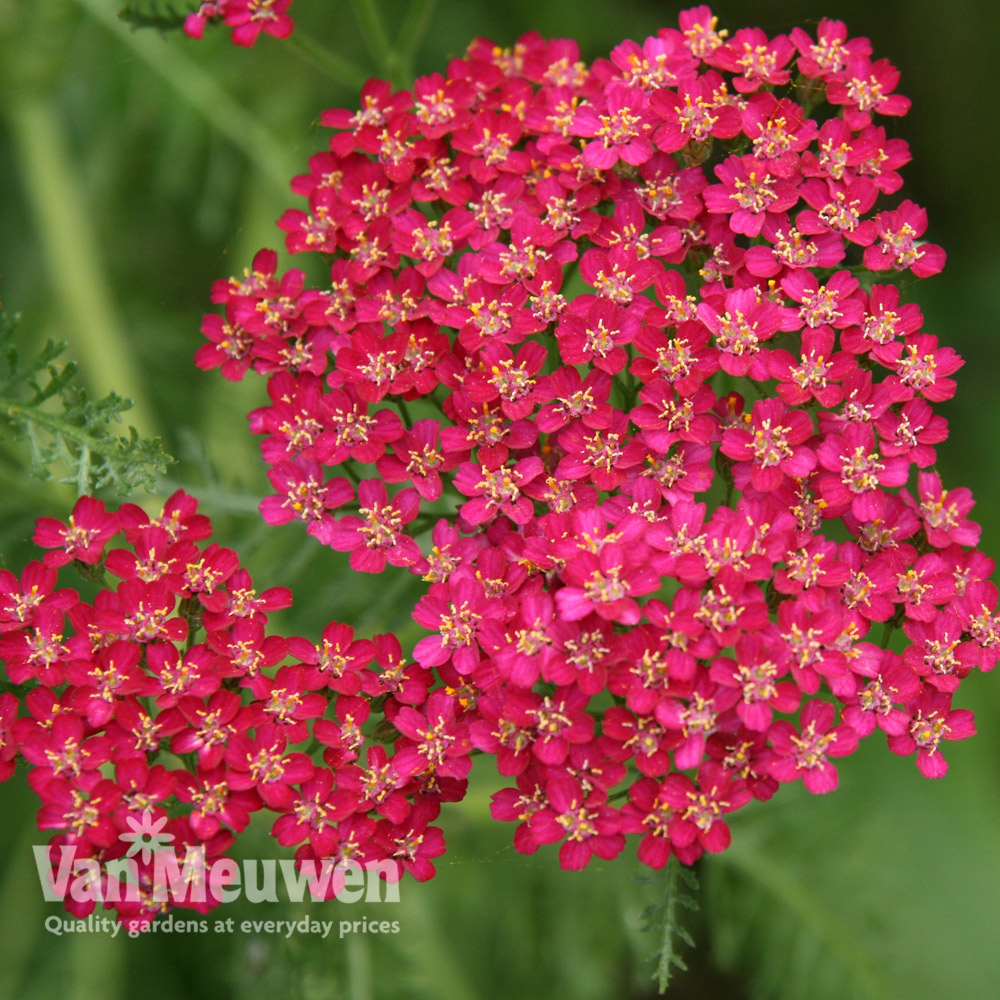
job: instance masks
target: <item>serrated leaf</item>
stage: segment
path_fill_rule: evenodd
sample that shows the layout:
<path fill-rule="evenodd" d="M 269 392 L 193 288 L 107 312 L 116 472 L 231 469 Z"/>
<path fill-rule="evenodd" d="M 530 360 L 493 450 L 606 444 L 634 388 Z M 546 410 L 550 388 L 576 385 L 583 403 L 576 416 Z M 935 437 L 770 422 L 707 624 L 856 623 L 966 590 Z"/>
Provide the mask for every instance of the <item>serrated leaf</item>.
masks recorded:
<path fill-rule="evenodd" d="M 644 876 L 637 880 L 656 887 L 661 896 L 659 900 L 646 909 L 642 916 L 644 930 L 657 933 L 658 945 L 653 957 L 656 963 L 655 971 L 652 978 L 656 981 L 660 995 L 666 993 L 674 970 L 687 971 L 687 965 L 680 956 L 678 941 L 693 948 L 694 940 L 681 922 L 679 907 L 697 911 L 698 905 L 696 898 L 685 891 L 685 887 L 695 893 L 699 887 L 697 878 L 692 870 L 678 861 L 676 857 L 671 857 L 666 867 L 658 877 Z"/>
<path fill-rule="evenodd" d="M 111 432 L 110 424 L 121 423 L 121 414 L 131 408 L 133 402 L 113 392 L 100 399 L 92 401 L 85 389 L 75 383 L 76 363 L 56 361 L 66 345 L 49 340 L 35 356 L 23 359 L 12 342 L 17 319 L 0 313 L 0 350 L 5 361 L 0 372 L 0 422 L 5 422 L 12 438 L 27 442 L 29 471 L 43 482 L 53 479 L 53 466 L 62 466 L 60 481 L 73 483 L 80 496 L 106 488 L 126 496 L 140 487 L 152 491 L 172 460 L 158 439 L 142 439 L 131 426 L 126 437 Z"/>

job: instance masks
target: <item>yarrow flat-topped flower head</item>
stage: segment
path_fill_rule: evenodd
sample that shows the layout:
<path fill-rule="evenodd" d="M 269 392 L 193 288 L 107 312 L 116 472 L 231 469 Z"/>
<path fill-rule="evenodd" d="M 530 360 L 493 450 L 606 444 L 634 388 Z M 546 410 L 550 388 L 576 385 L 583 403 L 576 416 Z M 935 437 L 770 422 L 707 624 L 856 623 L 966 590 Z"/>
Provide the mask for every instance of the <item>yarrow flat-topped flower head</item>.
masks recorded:
<path fill-rule="evenodd" d="M 479 38 L 447 69 L 398 92 L 380 80 L 363 87 L 360 108 L 324 111 L 331 139 L 291 186 L 307 202 L 279 219 L 289 254 L 321 254 L 330 281 L 309 288 L 304 269 L 279 274 L 277 253 L 261 250 L 243 277 L 216 282 L 196 365 L 236 381 L 252 370 L 268 378 L 268 402 L 249 413 L 274 491 L 259 506 L 268 525 L 301 521 L 315 541 L 347 554 L 356 572 L 411 572 L 426 585 L 412 616 L 428 633 L 406 657 L 396 636 L 356 637 L 350 625 L 332 622 L 318 641 L 267 635 L 267 614 L 291 602 L 283 587 L 256 593 L 234 553 L 205 542 L 210 532 L 190 497 L 175 495 L 157 520 L 84 497 L 68 525 L 42 518 L 35 539 L 50 552 L 21 579 L 0 572 L 0 649 L 12 681 L 38 683 L 26 699 L 31 716 L 14 722 L 10 695 L 0 702 L 0 725 L 30 763 L 45 826 L 88 856 L 103 856 L 140 805 L 178 799 L 189 809 L 168 824 L 178 843 L 200 842 L 221 853 L 259 808 L 279 813 L 273 833 L 300 860 L 385 858 L 422 880 L 445 845 L 433 823 L 444 803 L 463 798 L 472 752 L 490 753 L 512 785 L 493 796 L 493 817 L 518 824 L 513 844 L 525 854 L 558 841 L 564 868 L 617 855 L 633 837 L 642 862 L 656 868 L 728 847 L 726 815 L 799 779 L 814 794 L 837 788 L 836 764 L 877 729 L 928 778 L 945 774 L 944 743 L 973 735 L 972 713 L 951 705 L 962 678 L 1000 656 L 993 561 L 980 553 L 969 490 L 945 487 L 933 466 L 948 425 L 932 406 L 953 396 L 960 358 L 924 328 L 912 281 L 941 271 L 945 252 L 923 240 L 927 214 L 911 201 L 893 202 L 910 151 L 878 122 L 907 112 L 894 69 L 836 20 L 771 38 L 756 27 L 725 33 L 703 5 L 644 42 L 625 42 L 587 68 L 575 42 L 525 35 L 509 50 Z M 119 526 L 131 548 L 111 551 L 105 566 L 123 582 L 89 606 L 56 585 L 55 568 L 72 560 L 96 566 Z M 152 762 L 165 745 L 188 762 L 174 772 Z M 56 725 L 39 721 L 58 702 Z"/>
<path fill-rule="evenodd" d="M 811 792 L 836 787 L 832 757 L 847 755 L 879 723 L 898 753 L 913 749 L 925 689 L 952 690 L 978 659 L 939 657 L 929 635 L 903 659 L 887 645 L 899 624 L 938 622 L 943 635 L 975 643 L 964 593 L 982 594 L 992 563 L 965 551 L 979 539 L 962 490 L 941 515 L 908 491 L 913 471 L 932 467 L 947 424 L 929 406 L 952 395 L 958 358 L 923 329 L 921 311 L 871 272 L 934 274 L 944 266 L 944 251 L 922 241 L 927 215 L 910 201 L 882 207 L 879 198 L 896 192 L 909 150 L 876 121 L 908 111 L 895 70 L 836 20 L 769 39 L 759 28 L 720 32 L 708 7 L 696 7 L 644 43 L 626 42 L 587 69 L 574 42 L 525 36 L 509 51 L 479 39 L 448 69 L 396 94 L 382 81 L 365 86 L 362 110 L 323 113 L 335 136 L 292 187 L 310 203 L 281 217 L 288 250 L 329 255 L 330 287 L 305 290 L 298 270 L 278 278 L 275 257 L 261 255 L 245 279 L 215 286 L 228 318 L 208 317 L 198 364 L 237 378 L 252 366 L 282 388 L 251 421 L 275 470 L 308 470 L 318 488 L 326 468 L 368 466 L 400 486 L 408 514 L 388 522 L 358 493 L 368 521 L 362 538 L 348 500 L 322 515 L 343 525 L 324 540 L 380 570 L 387 550 L 431 584 L 413 615 L 436 635 L 416 647 L 417 668 L 469 689 L 458 705 L 480 750 L 519 747 L 503 768 L 527 785 L 519 846 L 533 848 L 552 782 L 576 782 L 582 809 L 604 807 L 610 789 L 585 777 L 589 767 L 656 759 L 651 778 L 721 760 L 739 787 L 765 799 L 780 782 L 804 778 Z M 924 774 L 941 774 L 940 740 L 970 735 L 971 723 L 943 708 L 932 752 L 917 757 Z M 578 745 L 561 742 L 567 703 L 579 701 L 597 721 Z M 264 519 L 279 524 L 297 507 L 295 487 L 264 501 Z M 398 548 L 408 532 L 419 539 L 436 519 L 431 551 Z M 701 849 L 671 835 L 661 834 L 690 861 Z M 540 699 L 563 707 L 540 720 L 529 707 Z M 323 446 L 348 435 L 366 454 Z M 602 714 L 594 700 L 605 692 L 618 704 Z M 573 826 L 567 844 L 597 836 Z M 916 672 L 916 683 L 900 681 L 900 662 Z M 981 607 L 993 644 L 992 602 Z M 622 833 L 644 829 L 623 812 Z M 919 496 L 937 487 L 920 471 Z M 623 724 L 636 735 L 613 739 Z"/>
<path fill-rule="evenodd" d="M 694 8 L 644 43 L 626 42 L 587 69 L 574 42 L 525 36 L 510 51 L 478 39 L 463 60 L 397 94 L 381 81 L 365 86 L 362 111 L 328 110 L 321 121 L 338 131 L 292 188 L 310 203 L 281 217 L 288 251 L 330 255 L 330 287 L 307 290 L 298 270 L 279 278 L 274 255 L 262 253 L 245 279 L 215 286 L 227 318 L 207 317 L 198 364 L 239 378 L 252 366 L 282 388 L 251 421 L 282 490 L 261 506 L 268 522 L 292 520 L 303 474 L 320 489 L 328 468 L 366 466 L 402 489 L 391 519 L 367 500 L 375 481 L 360 485 L 361 523 L 349 500 L 309 508 L 343 527 L 321 533 L 361 569 L 406 564 L 430 583 L 413 616 L 436 634 L 416 646 L 417 669 L 465 692 L 457 706 L 480 750 L 518 749 L 501 767 L 525 787 L 518 847 L 533 850 L 552 783 L 575 782 L 582 810 L 604 808 L 611 787 L 586 777 L 592 767 L 631 762 L 658 780 L 716 760 L 759 799 L 800 776 L 812 792 L 836 787 L 832 757 L 845 756 L 879 724 L 896 752 L 912 752 L 925 690 L 949 690 L 978 662 L 966 594 L 985 597 L 979 647 L 996 643 L 989 561 L 965 550 L 979 540 L 966 490 L 954 491 L 946 514 L 909 492 L 912 470 L 932 467 L 947 424 L 929 405 L 950 397 L 958 358 L 923 329 L 921 311 L 871 272 L 934 274 L 944 266 L 944 251 L 922 241 L 927 215 L 910 201 L 881 207 L 879 198 L 896 192 L 909 150 L 876 122 L 908 111 L 895 70 L 836 20 L 769 39 L 759 28 L 720 32 L 708 7 Z M 929 633 L 902 658 L 888 644 L 899 624 L 912 641 L 915 623 L 934 623 L 973 655 L 940 657 Z M 971 722 L 942 705 L 932 751 L 917 757 L 924 774 L 941 774 L 940 740 L 971 735 Z M 580 702 L 593 720 L 580 742 L 562 742 L 568 704 Z M 661 835 L 689 862 L 702 850 L 666 825 Z M 647 818 L 624 811 L 619 832 L 642 832 Z M 429 549 L 399 548 L 436 522 Z M 573 825 L 565 843 L 589 842 L 597 832 Z M 941 482 L 920 471 L 920 498 Z M 349 437 L 364 453 L 324 444 Z M 579 867 L 588 855 L 573 849 L 563 861 Z M 599 711 L 601 693 L 617 707 Z"/>

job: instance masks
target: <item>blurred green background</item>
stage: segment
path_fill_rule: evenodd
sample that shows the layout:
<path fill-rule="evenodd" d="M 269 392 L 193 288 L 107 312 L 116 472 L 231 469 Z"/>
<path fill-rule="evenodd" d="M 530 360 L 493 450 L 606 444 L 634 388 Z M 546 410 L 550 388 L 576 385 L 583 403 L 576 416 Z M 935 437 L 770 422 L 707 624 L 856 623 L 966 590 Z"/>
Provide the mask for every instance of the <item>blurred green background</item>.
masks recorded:
<path fill-rule="evenodd" d="M 281 246 L 274 221 L 293 200 L 286 183 L 326 141 L 315 120 L 324 108 L 355 105 L 357 89 L 339 84 L 271 38 L 243 52 L 220 30 L 199 43 L 127 28 L 114 17 L 123 0 L 0 0 L 0 296 L 8 310 L 21 313 L 24 345 L 60 338 L 95 392 L 115 389 L 137 401 L 130 422 L 161 437 L 178 461 L 169 477 L 200 495 L 226 543 L 237 546 L 258 582 L 293 586 L 300 598 L 277 626 L 310 632 L 333 617 L 358 623 L 364 633 L 406 628 L 407 577 L 345 581 L 346 559 L 307 542 L 294 527 L 263 530 L 253 511 L 267 486 L 244 415 L 266 398 L 259 379 L 234 386 L 191 365 L 212 279 L 240 273 L 260 246 Z M 213 934 L 112 940 L 100 935 L 53 937 L 42 922 L 62 909 L 42 901 L 31 856 L 35 804 L 21 779 L 0 788 L 0 997 L 133 998 L 498 998 L 515 997 L 636 998 L 654 995 L 649 957 L 656 942 L 640 930 L 640 912 L 657 896 L 630 855 L 575 875 L 558 871 L 554 849 L 523 859 L 509 845 L 512 828 L 488 820 L 488 800 L 499 779 L 477 770 L 469 797 L 442 820 L 450 846 L 430 884 L 405 883 L 400 904 L 337 906 L 324 919 L 399 919 L 399 934 L 321 941 Z M 842 766 L 837 794 L 816 799 L 797 786 L 734 819 L 734 847 L 701 867 L 701 910 L 688 923 L 698 945 L 668 994 L 677 998 L 852 998 L 982 1000 L 998 995 L 1000 917 L 1000 688 L 991 676 L 973 676 L 956 701 L 977 711 L 979 736 L 947 749 L 952 772 L 941 782 L 924 781 L 910 759 L 893 758 L 876 736 Z M 757 2 L 715 4 L 722 27 L 760 26 L 771 34 L 837 16 L 901 69 L 913 112 L 888 130 L 909 140 L 914 157 L 903 193 L 930 210 L 929 238 L 948 249 L 948 268 L 915 289 L 930 330 L 965 356 L 958 398 L 944 407 L 952 432 L 938 463 L 946 486 L 973 487 L 986 553 L 1000 554 L 1000 468 L 994 449 L 1000 425 L 996 341 L 1000 308 L 997 162 L 1000 6 L 983 2 Z M 689 3 L 586 0 L 439 0 L 418 40 L 408 1 L 383 0 L 379 6 L 390 36 L 407 33 L 417 74 L 444 68 L 478 34 L 508 46 L 524 31 L 577 38 L 588 61 L 627 36 L 642 41 Z M 15 470 L 0 467 L 1 564 L 16 569 L 30 556 L 31 523 L 40 511 L 63 517 L 72 499 L 69 488 L 34 483 Z M 349 0 L 296 0 L 293 11 L 300 33 L 376 73 Z M 288 919 L 320 908 L 239 904 L 226 916 Z M 273 857 L 264 822 L 238 848 L 245 857 Z"/>

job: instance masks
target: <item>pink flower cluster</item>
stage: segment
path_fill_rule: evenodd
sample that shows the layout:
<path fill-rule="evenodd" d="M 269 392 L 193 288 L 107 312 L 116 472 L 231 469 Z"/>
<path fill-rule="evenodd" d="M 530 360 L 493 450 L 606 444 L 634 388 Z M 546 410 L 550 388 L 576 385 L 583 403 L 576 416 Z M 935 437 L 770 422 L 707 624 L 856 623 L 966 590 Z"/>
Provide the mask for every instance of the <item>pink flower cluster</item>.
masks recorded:
<path fill-rule="evenodd" d="M 972 713 L 951 707 L 955 689 L 972 668 L 992 669 L 1000 649 L 992 560 L 979 553 L 969 490 L 945 488 L 932 468 L 948 427 L 932 406 L 953 396 L 960 357 L 922 328 L 923 316 L 890 279 L 940 272 L 945 252 L 923 241 L 927 213 L 909 199 L 893 204 L 910 151 L 877 121 L 907 112 L 895 69 L 836 21 L 770 38 L 757 28 L 724 33 L 704 6 L 640 44 L 626 40 L 588 69 L 573 41 L 524 36 L 510 51 L 478 39 L 463 58 L 400 93 L 378 80 L 364 86 L 361 109 L 324 112 L 334 135 L 291 186 L 309 204 L 280 218 L 288 252 L 322 254 L 331 281 L 312 289 L 299 269 L 278 275 L 276 253 L 262 250 L 245 276 L 213 287 L 224 314 L 206 316 L 197 364 L 237 380 L 250 368 L 267 377 L 270 403 L 250 413 L 275 492 L 260 505 L 268 524 L 302 520 L 308 533 L 368 573 L 406 566 L 429 584 L 412 615 L 431 634 L 417 643 L 406 675 L 417 688 L 393 697 L 416 712 L 435 699 L 515 784 L 494 796 L 493 816 L 515 823 L 518 851 L 560 840 L 564 867 L 615 856 L 635 833 L 642 861 L 659 868 L 673 852 L 686 863 L 729 843 L 725 814 L 798 779 L 814 794 L 837 787 L 835 762 L 877 729 L 928 778 L 945 774 L 944 742 L 973 735 Z M 888 644 L 901 626 L 906 649 Z"/>
<path fill-rule="evenodd" d="M 207 866 L 222 858 L 256 810 L 277 813 L 271 833 L 283 847 L 294 847 L 297 864 L 331 858 L 335 878 L 312 882 L 313 891 L 330 895 L 344 885 L 338 862 L 377 863 L 391 881 L 408 872 L 421 881 L 434 875 L 433 859 L 445 850 L 441 830 L 431 825 L 443 800 L 459 797 L 458 779 L 468 770 L 467 724 L 456 720 L 450 698 L 442 692 L 408 699 L 422 708 L 401 708 L 395 722 L 398 737 L 393 757 L 361 732 L 372 711 L 371 699 L 421 687 L 402 678 L 399 645 L 391 635 L 357 641 L 350 626 L 330 622 L 317 642 L 269 633 L 267 615 L 291 605 L 292 595 L 284 586 L 257 591 L 234 551 L 209 541 L 213 529 L 191 496 L 177 492 L 154 519 L 130 503 L 111 513 L 97 498 L 81 497 L 67 523 L 40 517 L 33 540 L 50 551 L 18 576 L 0 569 L 0 652 L 12 690 L 0 695 L 0 781 L 11 778 L 18 757 L 28 765 L 27 781 L 41 801 L 37 827 L 54 834 L 50 844 L 54 869 L 61 868 L 63 848 L 72 848 L 74 872 L 86 871 L 95 881 L 66 895 L 66 908 L 81 918 L 106 899 L 124 923 L 141 929 L 173 903 L 205 911 L 220 901 L 211 883 L 180 898 L 166 897 L 153 856 L 135 857 L 139 881 L 131 892 L 110 882 L 107 864 L 126 855 L 132 831 L 146 820 L 166 839 L 181 863 L 189 848 L 204 848 Z M 58 583 L 58 567 L 72 561 L 95 577 L 109 573 L 121 582 L 99 588 L 91 604 Z"/>
<path fill-rule="evenodd" d="M 207 24 L 222 23 L 231 28 L 231 40 L 238 45 L 251 48 L 262 32 L 279 39 L 289 38 L 295 25 L 287 12 L 294 0 L 202 0 L 194 11 L 187 15 L 183 24 L 183 32 L 193 39 L 202 39 Z"/>
<path fill-rule="evenodd" d="M 170 551 L 206 539 L 189 498 L 174 497 L 157 523 L 82 501 L 69 526 L 41 520 L 36 538 L 56 561 L 100 562 L 106 534 L 123 527 L 132 550 L 112 550 L 105 565 L 124 582 L 89 606 L 57 589 L 51 569 L 35 564 L 20 582 L 6 576 L 3 655 L 14 683 L 38 681 L 21 721 L 9 695 L 0 707 L 4 767 L 20 749 L 46 802 L 42 821 L 94 852 L 106 851 L 132 802 L 177 798 L 191 808 L 170 820 L 181 843 L 196 838 L 225 850 L 253 807 L 281 812 L 274 834 L 303 858 L 390 857 L 422 879 L 444 843 L 432 823 L 442 802 L 462 798 L 473 751 L 491 754 L 510 785 L 493 796 L 492 816 L 516 824 L 515 847 L 526 854 L 557 841 L 564 868 L 618 855 L 630 835 L 650 867 L 727 847 L 727 814 L 798 779 L 814 794 L 837 787 L 836 761 L 878 729 L 929 778 L 945 774 L 943 743 L 973 735 L 972 713 L 951 706 L 960 679 L 1000 657 L 994 562 L 979 552 L 969 490 L 945 488 L 933 466 L 948 427 L 932 406 L 953 396 L 959 357 L 922 328 L 922 313 L 891 280 L 940 272 L 944 251 L 923 241 L 927 215 L 911 201 L 891 202 L 910 152 L 877 121 L 907 112 L 894 69 L 836 21 L 770 38 L 757 28 L 721 33 L 706 6 L 642 43 L 624 42 L 588 68 L 573 41 L 525 36 L 509 51 L 479 39 L 445 73 L 418 78 L 410 92 L 370 81 L 358 111 L 331 109 L 320 120 L 335 133 L 291 187 L 308 202 L 280 219 L 289 253 L 320 253 L 331 279 L 312 289 L 299 268 L 279 275 L 276 253 L 261 250 L 244 278 L 217 282 L 196 364 L 239 380 L 251 369 L 267 377 L 268 403 L 250 412 L 274 492 L 260 506 L 268 524 L 295 522 L 362 572 L 409 571 L 428 584 L 412 615 L 427 632 L 407 660 L 394 637 L 355 638 L 348 625 L 330 624 L 319 643 L 265 635 L 266 614 L 289 600 L 281 589 L 256 595 L 227 550 Z M 180 774 L 152 764 L 158 746 L 192 756 Z M 231 566 L 208 590 L 187 568 Z M 387 746 L 363 746 L 377 716 Z M 198 615 L 207 639 L 186 648 Z M 64 613 L 77 633 L 62 639 Z"/>

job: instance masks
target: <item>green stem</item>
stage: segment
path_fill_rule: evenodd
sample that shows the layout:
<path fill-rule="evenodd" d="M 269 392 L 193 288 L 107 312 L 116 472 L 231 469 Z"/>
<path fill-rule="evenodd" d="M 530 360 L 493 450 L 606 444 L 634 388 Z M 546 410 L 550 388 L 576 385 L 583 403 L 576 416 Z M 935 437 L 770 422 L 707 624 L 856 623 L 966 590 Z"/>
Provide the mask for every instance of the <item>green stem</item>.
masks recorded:
<path fill-rule="evenodd" d="M 904 616 L 904 609 L 900 608 L 893 616 L 884 623 L 880 646 L 883 649 L 888 649 L 893 634 L 899 627 Z"/>
<path fill-rule="evenodd" d="M 366 82 L 367 76 L 361 68 L 326 48 L 308 35 L 296 30 L 285 42 L 286 46 L 297 51 L 306 59 L 338 83 L 353 90 L 359 88 Z"/>
<path fill-rule="evenodd" d="M 5 913 L 18 915 L 5 927 L 3 980 L 7 985 L 4 992 L 12 996 L 29 994 L 38 978 L 37 964 L 38 929 L 48 912 L 48 906 L 42 902 L 32 858 L 32 848 L 39 838 L 31 823 L 21 823 L 23 832 L 16 842 L 11 841 L 0 884 L 0 905 Z M 9 787 L 5 805 L 5 818 L 12 834 L 17 829 L 12 818 L 20 814 L 9 803 L 17 804 L 16 790 Z M 21 800 L 25 808 L 28 802 L 23 796 Z M 22 815 L 28 815 L 26 808 Z"/>
<path fill-rule="evenodd" d="M 375 0 L 352 0 L 352 6 L 367 49 L 380 74 L 397 86 L 401 85 L 393 72 L 395 60 L 391 46 L 376 5 Z"/>
<path fill-rule="evenodd" d="M 413 65 L 418 48 L 430 25 L 437 0 L 412 0 L 409 9 L 397 35 L 395 51 L 397 59 L 397 70 L 402 79 L 409 80 L 414 76 Z"/>
<path fill-rule="evenodd" d="M 445 412 L 442 401 L 437 398 L 436 392 L 436 388 L 434 392 L 424 397 L 422 397 L 432 404 L 441 414 L 447 418 L 447 414 Z"/>
<path fill-rule="evenodd" d="M 188 624 L 188 634 L 185 646 L 185 653 L 194 647 L 196 634 L 202 629 L 202 616 L 204 610 L 196 597 L 182 599 L 179 608 L 179 614 Z"/>
<path fill-rule="evenodd" d="M 287 190 L 288 180 L 295 172 L 293 164 L 283 151 L 285 147 L 258 119 L 235 101 L 212 76 L 174 46 L 164 45 L 162 39 L 131 30 L 115 16 L 113 7 L 104 0 L 75 0 L 87 13 L 113 33 L 200 114 L 220 134 L 238 148 L 257 169 L 280 187 L 283 192 Z"/>
<path fill-rule="evenodd" d="M 348 993 L 349 1000 L 370 1000 L 374 995 L 372 989 L 372 966 L 368 943 L 361 935 L 350 935 L 347 941 Z"/>
<path fill-rule="evenodd" d="M 346 461 L 339 466 L 353 482 L 355 486 L 359 486 L 361 482 L 361 478 L 359 474 L 355 469 L 351 461 Z"/>
<path fill-rule="evenodd" d="M 883 631 L 880 643 L 880 648 L 884 650 L 888 648 L 892 635 L 895 630 L 890 622 L 886 622 L 883 627 Z"/>
<path fill-rule="evenodd" d="M 132 397 L 137 406 L 132 422 L 142 436 L 156 436 L 152 408 L 146 399 L 140 369 L 134 362 L 130 339 L 120 323 L 108 277 L 103 266 L 94 221 L 87 209 L 89 201 L 79 182 L 79 173 L 65 139 L 66 130 L 49 100 L 41 95 L 22 93 L 16 101 L 7 103 L 6 113 L 13 131 L 28 200 L 34 214 L 49 265 L 50 277 L 61 305 L 66 327 L 72 327 L 73 335 L 68 337 L 73 351 L 83 363 L 85 378 L 99 397 L 115 389 Z"/>
<path fill-rule="evenodd" d="M 410 534 L 414 537 L 434 526 L 439 519 L 439 515 L 427 513 L 420 513 L 408 526 L 411 530 Z"/>
<path fill-rule="evenodd" d="M 197 495 L 203 503 L 231 514 L 259 514 L 260 496 L 240 493 L 207 483 L 196 485 L 172 479 L 162 479 L 159 485 L 159 490 L 165 497 L 179 489 L 193 495 Z"/>
<path fill-rule="evenodd" d="M 405 401 L 402 397 L 395 400 L 398 406 L 402 419 L 407 430 L 411 430 L 413 426 L 413 420 Z"/>
<path fill-rule="evenodd" d="M 618 387 L 623 399 L 623 408 L 626 412 L 630 411 L 635 407 L 638 396 L 639 388 L 635 381 L 625 370 L 613 376 L 613 381 Z"/>

